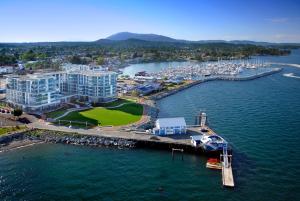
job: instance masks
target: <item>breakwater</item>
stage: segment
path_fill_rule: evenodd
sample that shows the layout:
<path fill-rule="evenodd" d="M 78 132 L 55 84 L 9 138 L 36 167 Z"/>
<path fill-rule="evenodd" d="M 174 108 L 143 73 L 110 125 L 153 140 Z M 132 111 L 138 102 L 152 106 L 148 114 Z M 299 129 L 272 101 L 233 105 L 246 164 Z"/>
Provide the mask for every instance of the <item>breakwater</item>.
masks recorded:
<path fill-rule="evenodd" d="M 172 95 L 181 91 L 189 88 L 204 82 L 220 80 L 237 81 L 243 81 L 252 80 L 270 75 L 276 73 L 280 72 L 283 69 L 281 68 L 275 68 L 270 71 L 257 74 L 245 77 L 227 77 L 221 76 L 206 78 L 202 80 L 198 80 L 194 81 L 193 82 L 174 89 L 168 91 L 164 91 L 157 94 L 152 95 L 150 98 L 150 99 L 155 100 L 159 100 L 171 95 Z"/>

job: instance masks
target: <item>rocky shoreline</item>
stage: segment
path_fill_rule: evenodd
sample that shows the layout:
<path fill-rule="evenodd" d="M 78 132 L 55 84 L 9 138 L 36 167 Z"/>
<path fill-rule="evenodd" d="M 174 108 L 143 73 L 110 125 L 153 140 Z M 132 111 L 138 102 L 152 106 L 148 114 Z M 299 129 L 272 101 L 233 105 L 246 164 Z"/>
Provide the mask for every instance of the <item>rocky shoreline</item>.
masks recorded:
<path fill-rule="evenodd" d="M 43 130 L 33 129 L 33 130 L 17 133 L 9 135 L 5 135 L 0 137 L 0 151 L 7 150 L 11 148 L 16 148 L 16 146 L 12 146 L 11 147 L 12 143 L 19 142 L 21 147 L 27 144 L 41 142 L 58 144 L 57 143 L 65 144 L 78 145 L 86 146 L 107 147 L 130 148 L 134 148 L 136 143 L 132 140 L 127 140 L 127 139 L 107 137 L 99 136 L 85 135 L 74 133 L 69 133 L 57 131 Z"/>

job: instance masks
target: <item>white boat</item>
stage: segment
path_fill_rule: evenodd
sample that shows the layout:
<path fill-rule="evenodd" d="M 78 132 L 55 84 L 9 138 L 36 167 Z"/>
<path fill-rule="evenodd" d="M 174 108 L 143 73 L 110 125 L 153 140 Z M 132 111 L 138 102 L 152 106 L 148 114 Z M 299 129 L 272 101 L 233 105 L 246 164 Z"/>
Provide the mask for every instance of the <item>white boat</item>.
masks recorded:
<path fill-rule="evenodd" d="M 207 151 L 222 151 L 225 144 L 227 144 L 227 141 L 223 139 L 223 138 L 218 135 L 214 134 L 215 135 L 205 135 L 207 134 L 203 135 L 202 136 L 200 139 L 200 146 L 201 146 Z"/>
<path fill-rule="evenodd" d="M 206 151 L 222 151 L 223 149 L 223 147 L 227 145 L 227 141 L 223 139 L 223 138 L 216 134 L 211 135 L 207 134 L 202 134 L 204 135 L 198 135 L 190 136 L 191 140 L 191 144 L 195 147 L 201 147 Z"/>

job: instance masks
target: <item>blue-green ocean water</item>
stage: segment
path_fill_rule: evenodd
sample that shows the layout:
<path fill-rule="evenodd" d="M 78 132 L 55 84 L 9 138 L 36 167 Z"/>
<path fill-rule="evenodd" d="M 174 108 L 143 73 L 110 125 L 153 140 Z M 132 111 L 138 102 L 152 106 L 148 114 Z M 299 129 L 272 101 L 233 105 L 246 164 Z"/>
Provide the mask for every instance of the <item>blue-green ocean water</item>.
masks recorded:
<path fill-rule="evenodd" d="M 0 154 L 0 200 L 138 200 L 216 200 L 291 201 L 300 200 L 300 79 L 285 77 L 283 73 L 293 73 L 300 76 L 300 69 L 285 66 L 282 72 L 256 80 L 239 82 L 231 81 L 216 81 L 204 83 L 166 98 L 157 103 L 160 108 L 160 117 L 167 117 L 184 116 L 189 124 L 193 124 L 195 115 L 204 110 L 208 115 L 208 119 L 211 127 L 231 143 L 234 153 L 234 173 L 236 185 L 236 189 L 224 189 L 221 185 L 221 172 L 213 171 L 205 168 L 205 158 L 186 154 L 183 161 L 178 157 L 172 162 L 171 152 L 139 149 L 122 150 L 107 148 L 98 148 L 45 144 L 26 148 Z M 295 50 L 292 55 L 285 57 L 265 57 L 267 60 L 288 63 L 300 64 L 300 50 Z"/>

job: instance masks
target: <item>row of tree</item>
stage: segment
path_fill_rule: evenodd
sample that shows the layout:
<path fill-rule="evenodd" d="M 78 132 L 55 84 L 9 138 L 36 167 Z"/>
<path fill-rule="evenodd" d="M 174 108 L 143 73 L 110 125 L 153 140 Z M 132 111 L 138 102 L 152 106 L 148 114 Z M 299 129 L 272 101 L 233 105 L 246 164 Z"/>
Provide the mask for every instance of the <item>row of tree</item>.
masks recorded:
<path fill-rule="evenodd" d="M 15 65 L 18 60 L 25 61 L 43 61 L 58 56 L 61 58 L 67 58 L 69 62 L 76 64 L 86 64 L 91 62 L 95 62 L 100 65 L 105 64 L 105 58 L 114 57 L 118 57 L 120 61 L 127 59 L 141 58 L 143 60 L 175 60 L 182 59 L 211 60 L 218 58 L 247 57 L 254 55 L 280 55 L 289 54 L 291 50 L 283 49 L 279 46 L 269 46 L 271 47 L 246 44 L 214 43 L 207 43 L 203 44 L 195 43 L 178 43 L 156 42 L 132 40 L 128 40 L 126 41 L 117 41 L 119 42 L 106 41 L 90 43 L 86 42 L 54 43 L 43 43 L 4 45 L 0 43 L 0 65 Z"/>

